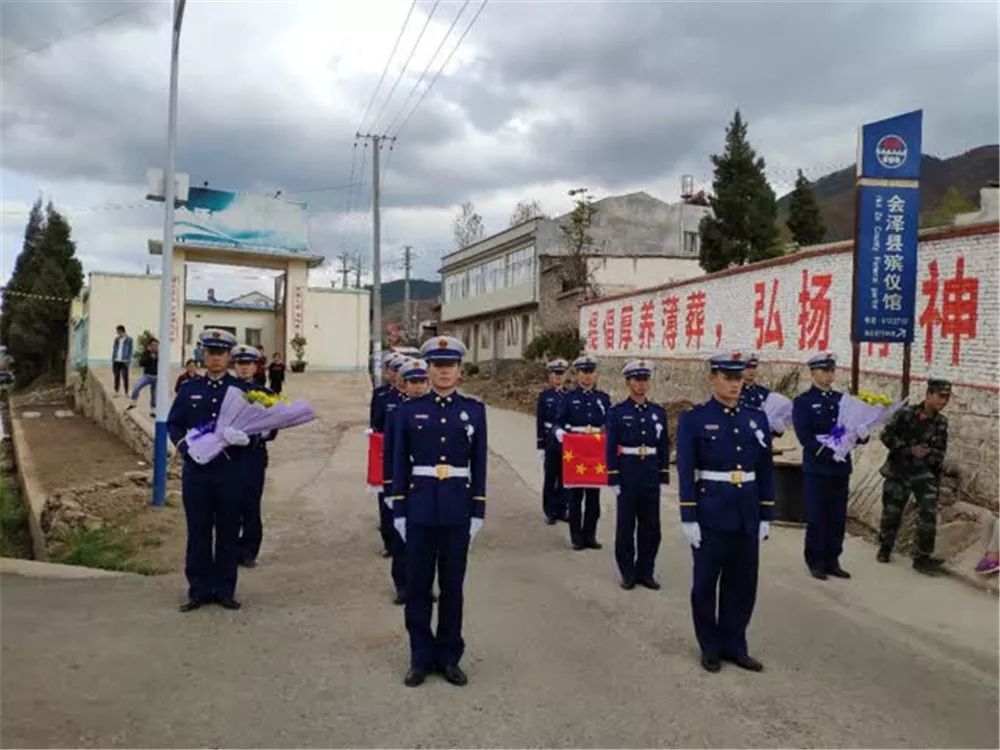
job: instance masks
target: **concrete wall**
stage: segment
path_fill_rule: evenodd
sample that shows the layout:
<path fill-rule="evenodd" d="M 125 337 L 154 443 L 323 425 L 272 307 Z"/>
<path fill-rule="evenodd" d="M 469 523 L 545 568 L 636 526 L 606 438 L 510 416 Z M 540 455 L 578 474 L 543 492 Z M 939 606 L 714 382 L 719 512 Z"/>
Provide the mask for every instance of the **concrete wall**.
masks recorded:
<path fill-rule="evenodd" d="M 362 372 L 366 371 L 370 331 L 369 319 L 370 295 L 366 290 L 347 290 L 324 288 L 308 288 L 305 297 L 305 313 L 302 331 L 307 340 L 305 359 L 309 364 L 309 370 L 344 372 Z M 294 353 L 290 351 L 288 361 L 294 359 Z"/>
<path fill-rule="evenodd" d="M 184 341 L 184 352 L 186 358 L 191 356 L 199 334 L 203 329 L 213 327 L 234 328 L 236 337 L 240 343 L 249 343 L 246 334 L 247 329 L 261 329 L 261 342 L 269 359 L 275 350 L 275 311 L 266 309 L 258 310 L 246 310 L 207 306 L 189 302 L 186 308 L 185 325 L 191 325 L 191 341 Z"/>
<path fill-rule="evenodd" d="M 524 346 L 528 344 L 538 331 L 535 312 L 527 307 L 501 314 L 463 321 L 454 325 L 454 335 L 462 340 L 468 348 L 466 362 L 481 363 L 496 360 L 516 360 L 522 358 Z"/>
<path fill-rule="evenodd" d="M 643 257 L 635 256 L 627 257 L 601 256 L 588 258 L 588 268 L 597 287 L 604 293 L 620 292 L 646 287 L 652 284 L 658 284 L 689 279 L 704 274 L 696 258 L 654 257 Z"/>
<path fill-rule="evenodd" d="M 704 357 L 719 347 L 751 348 L 762 353 L 761 378 L 769 386 L 800 373 L 799 389 L 804 389 L 809 378 L 802 363 L 813 353 L 829 349 L 840 356 L 839 383 L 849 384 L 850 351 L 851 245 L 807 251 L 771 261 L 583 305 L 579 312 L 579 327 L 588 352 L 608 362 L 608 371 L 635 356 L 653 357 L 660 364 L 654 383 L 656 399 L 700 401 L 706 394 Z M 949 457 L 958 473 L 959 487 L 975 503 L 996 512 L 1000 415 L 998 406 L 1000 343 L 1000 272 L 997 247 L 998 224 L 923 232 L 918 253 L 917 313 L 922 322 L 916 326 L 912 357 L 913 396 L 920 397 L 929 374 L 951 379 L 956 385 L 948 413 L 950 425 Z M 900 392 L 902 345 L 861 346 L 861 385 L 896 397 Z M 965 310 L 949 305 L 947 327 L 939 317 L 948 295 L 971 306 Z M 676 302 L 676 337 L 672 332 L 670 306 Z M 606 384 L 620 392 L 620 378 L 605 378 Z M 700 327 L 697 303 L 704 300 L 704 320 Z M 953 326 L 964 327 L 964 335 L 955 336 Z M 825 292 L 817 297 L 816 290 L 828 284 Z"/>
<path fill-rule="evenodd" d="M 87 359 L 91 365 L 100 364 L 110 365 L 116 326 L 120 324 L 125 326 L 129 335 L 135 340 L 145 328 L 157 334 L 159 317 L 160 275 L 106 274 L 92 271 L 88 279 L 88 297 L 84 307 L 88 326 Z M 173 363 L 180 364 L 179 349 Z"/>
<path fill-rule="evenodd" d="M 512 308 L 535 302 L 536 285 L 533 278 L 525 283 L 465 299 L 446 302 L 442 304 L 441 318 L 442 322 L 450 322 L 499 310 L 508 310 Z"/>

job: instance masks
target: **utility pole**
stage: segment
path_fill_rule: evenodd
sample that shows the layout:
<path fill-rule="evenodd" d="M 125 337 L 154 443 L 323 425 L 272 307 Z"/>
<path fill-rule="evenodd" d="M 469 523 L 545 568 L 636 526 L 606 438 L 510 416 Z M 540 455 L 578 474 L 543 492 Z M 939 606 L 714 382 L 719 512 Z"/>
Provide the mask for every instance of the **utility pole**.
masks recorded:
<path fill-rule="evenodd" d="M 411 326 L 411 317 L 410 308 L 411 302 L 410 285 L 411 263 L 411 254 L 412 246 L 407 244 L 404 248 L 404 267 L 405 271 L 404 292 L 404 307 L 403 330 L 408 344 L 410 340 Z"/>
<path fill-rule="evenodd" d="M 342 276 L 342 288 L 348 288 L 348 275 L 351 270 L 348 265 L 350 258 L 349 253 L 343 252 L 337 257 L 341 262 L 341 268 L 339 272 Z"/>
<path fill-rule="evenodd" d="M 352 258 L 353 264 L 354 262 L 353 270 L 355 274 L 355 288 L 360 289 L 361 287 L 361 266 L 362 260 L 360 254 L 355 254 Z"/>
<path fill-rule="evenodd" d="M 380 148 L 383 142 L 387 140 L 391 143 L 396 140 L 385 135 L 355 133 L 358 140 L 368 140 L 372 141 L 373 195 L 373 230 L 372 289 L 371 304 L 372 308 L 371 325 L 371 376 L 374 382 L 378 376 L 378 364 L 381 360 L 381 331 L 382 327 L 381 306 L 381 293 L 380 214 L 380 203 L 381 191 L 379 165 Z"/>

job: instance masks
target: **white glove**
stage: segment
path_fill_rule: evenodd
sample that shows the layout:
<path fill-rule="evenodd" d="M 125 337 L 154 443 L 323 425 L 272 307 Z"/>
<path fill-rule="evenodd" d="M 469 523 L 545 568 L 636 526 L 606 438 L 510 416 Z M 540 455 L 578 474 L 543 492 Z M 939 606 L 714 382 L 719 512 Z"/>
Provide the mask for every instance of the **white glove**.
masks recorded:
<path fill-rule="evenodd" d="M 857 438 L 860 440 L 865 440 L 869 438 L 870 434 L 870 430 L 864 427 L 859 427 L 856 431 Z"/>
<path fill-rule="evenodd" d="M 556 438 L 559 443 L 562 443 L 565 432 L 563 429 L 557 429 L 554 433 Z"/>
<path fill-rule="evenodd" d="M 539 449 L 537 452 L 540 466 L 544 473 L 545 457 L 545 453 L 544 449 Z"/>
<path fill-rule="evenodd" d="M 472 517 L 470 521 L 470 544 L 474 539 L 479 532 L 483 527 L 484 522 L 482 518 Z"/>
<path fill-rule="evenodd" d="M 769 537 L 770 529 L 770 522 L 763 520 L 759 522 L 759 530 L 758 534 L 759 540 L 761 543 Z"/>
<path fill-rule="evenodd" d="M 700 525 L 696 522 L 690 523 L 681 523 L 682 531 L 692 547 L 696 549 L 700 547 L 701 541 L 701 536 Z"/>
<path fill-rule="evenodd" d="M 244 432 L 230 427 L 226 427 L 223 432 L 224 439 L 230 446 L 247 446 L 250 442 L 249 436 Z"/>
<path fill-rule="evenodd" d="M 393 502 L 392 498 L 385 494 L 383 501 L 386 506 L 391 511 L 393 507 Z"/>
<path fill-rule="evenodd" d="M 365 429 L 364 433 L 367 437 L 371 435 L 375 432 L 373 428 L 370 427 Z"/>
<path fill-rule="evenodd" d="M 612 485 L 611 488 L 613 491 L 616 497 L 620 495 L 621 490 L 621 486 L 619 485 Z"/>
<path fill-rule="evenodd" d="M 402 517 L 394 518 L 393 525 L 399 535 L 405 544 L 406 540 L 406 519 Z"/>

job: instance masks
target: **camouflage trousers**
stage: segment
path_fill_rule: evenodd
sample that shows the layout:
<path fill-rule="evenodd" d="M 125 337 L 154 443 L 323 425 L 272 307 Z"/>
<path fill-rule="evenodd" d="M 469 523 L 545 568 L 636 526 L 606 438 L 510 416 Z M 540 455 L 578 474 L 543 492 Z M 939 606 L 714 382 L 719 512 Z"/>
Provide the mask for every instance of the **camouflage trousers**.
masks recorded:
<path fill-rule="evenodd" d="M 891 549 L 896 539 L 901 523 L 905 506 L 912 492 L 915 499 L 917 514 L 914 559 L 928 559 L 934 551 L 936 533 L 937 505 L 939 482 L 935 477 L 906 478 L 888 477 L 884 480 L 882 500 L 883 508 L 880 526 L 880 546 Z"/>

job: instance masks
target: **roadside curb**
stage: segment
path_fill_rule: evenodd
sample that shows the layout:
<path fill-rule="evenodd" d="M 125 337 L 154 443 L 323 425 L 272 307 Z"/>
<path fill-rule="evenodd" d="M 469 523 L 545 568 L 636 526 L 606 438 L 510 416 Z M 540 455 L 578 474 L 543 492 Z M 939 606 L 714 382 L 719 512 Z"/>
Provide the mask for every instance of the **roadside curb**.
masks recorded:
<path fill-rule="evenodd" d="M 17 400 L 12 398 L 9 402 L 11 429 L 17 477 L 24 504 L 28 514 L 29 527 L 35 561 L 44 563 L 49 560 L 44 535 L 40 526 L 40 517 L 46 501 L 46 494 L 37 476 L 37 472 L 26 441 L 18 412 L 20 405 Z"/>
<path fill-rule="evenodd" d="M 111 571 L 88 567 L 10 558 L 0 557 L 0 574 L 10 574 L 24 577 L 74 580 L 130 577 L 135 578 L 142 577 L 137 574 L 125 572 Z"/>

